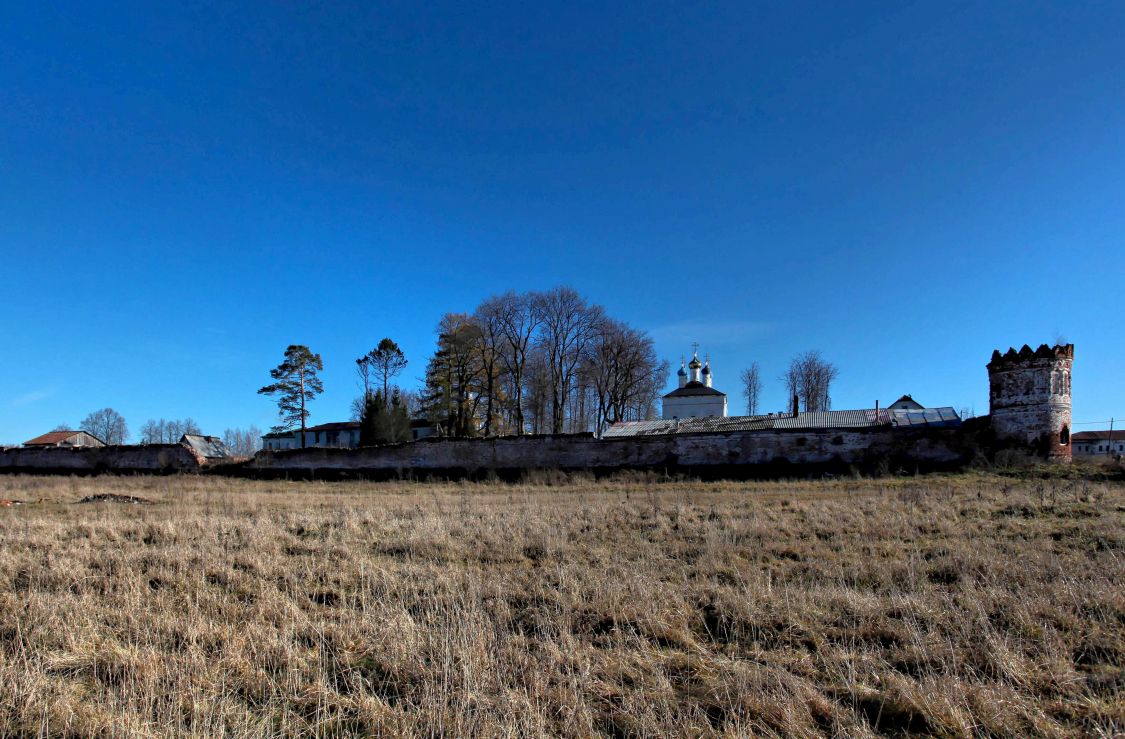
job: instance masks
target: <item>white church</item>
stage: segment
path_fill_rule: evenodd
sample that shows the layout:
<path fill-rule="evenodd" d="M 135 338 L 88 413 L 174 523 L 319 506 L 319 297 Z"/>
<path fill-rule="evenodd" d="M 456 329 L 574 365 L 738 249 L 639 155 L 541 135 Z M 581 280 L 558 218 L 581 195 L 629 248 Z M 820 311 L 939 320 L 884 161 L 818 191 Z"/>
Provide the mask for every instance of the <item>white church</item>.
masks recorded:
<path fill-rule="evenodd" d="M 727 417 L 727 395 L 712 387 L 712 375 L 708 359 L 701 364 L 697 348 L 686 370 L 683 361 L 677 374 L 679 385 L 677 389 L 663 396 L 662 419 L 667 420 L 714 416 Z"/>

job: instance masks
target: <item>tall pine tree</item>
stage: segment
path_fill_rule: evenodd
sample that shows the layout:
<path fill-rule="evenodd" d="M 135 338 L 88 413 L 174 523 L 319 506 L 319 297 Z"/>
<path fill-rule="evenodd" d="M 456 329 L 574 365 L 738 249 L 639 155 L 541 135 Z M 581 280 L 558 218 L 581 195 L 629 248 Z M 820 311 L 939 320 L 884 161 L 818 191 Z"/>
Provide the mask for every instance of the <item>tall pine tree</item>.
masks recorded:
<path fill-rule="evenodd" d="M 283 362 L 270 371 L 271 377 L 275 382 L 258 390 L 259 394 L 276 396 L 279 412 L 280 423 L 274 427 L 275 431 L 291 430 L 295 427 L 300 427 L 302 448 L 306 446 L 305 429 L 310 413 L 306 405 L 323 391 L 323 385 L 317 373 L 323 370 L 322 358 L 303 345 L 290 345 L 286 350 Z"/>

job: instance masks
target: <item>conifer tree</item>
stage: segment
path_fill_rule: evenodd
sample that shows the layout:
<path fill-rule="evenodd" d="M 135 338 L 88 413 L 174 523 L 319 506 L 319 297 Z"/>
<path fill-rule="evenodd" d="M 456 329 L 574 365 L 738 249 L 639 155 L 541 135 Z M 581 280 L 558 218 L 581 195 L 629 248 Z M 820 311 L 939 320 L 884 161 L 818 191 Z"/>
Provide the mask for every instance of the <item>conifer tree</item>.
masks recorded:
<path fill-rule="evenodd" d="M 365 362 L 376 377 L 382 380 L 382 397 L 386 405 L 390 399 L 390 381 L 399 374 L 407 366 L 408 362 L 397 343 L 389 338 L 383 338 L 376 347 L 356 363 Z"/>
<path fill-rule="evenodd" d="M 258 394 L 277 396 L 280 423 L 274 427 L 274 431 L 284 431 L 299 427 L 301 432 L 301 448 L 306 446 L 305 430 L 310 413 L 306 405 L 323 391 L 323 385 L 317 374 L 323 367 L 322 357 L 303 345 L 289 345 L 286 350 L 283 362 L 269 372 L 275 382 L 259 389 Z"/>
<path fill-rule="evenodd" d="M 395 388 L 392 393 L 390 411 L 389 425 L 391 440 L 394 444 L 411 440 L 409 412 L 398 388 Z"/>
<path fill-rule="evenodd" d="M 389 415 L 387 408 L 380 391 L 377 390 L 367 396 L 360 422 L 360 446 L 373 446 L 379 444 L 386 443 L 388 439 Z"/>

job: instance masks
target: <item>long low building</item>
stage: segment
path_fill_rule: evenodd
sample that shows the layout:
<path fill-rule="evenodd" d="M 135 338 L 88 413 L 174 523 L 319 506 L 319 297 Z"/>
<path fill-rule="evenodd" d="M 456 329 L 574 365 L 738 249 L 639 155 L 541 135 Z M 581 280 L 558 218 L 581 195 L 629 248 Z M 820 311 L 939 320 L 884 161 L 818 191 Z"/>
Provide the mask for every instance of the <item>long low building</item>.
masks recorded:
<path fill-rule="evenodd" d="M 1072 452 L 1074 456 L 1089 457 L 1120 455 L 1125 454 L 1125 430 L 1102 430 L 1077 432 L 1072 435 Z"/>
<path fill-rule="evenodd" d="M 304 430 L 305 442 L 302 446 L 300 429 L 268 433 L 262 436 L 262 448 L 269 451 L 276 451 L 305 448 L 356 448 L 360 446 L 360 421 L 355 421 L 325 423 L 308 427 Z M 414 419 L 410 425 L 412 442 L 435 435 L 435 429 L 431 423 L 423 419 Z"/>

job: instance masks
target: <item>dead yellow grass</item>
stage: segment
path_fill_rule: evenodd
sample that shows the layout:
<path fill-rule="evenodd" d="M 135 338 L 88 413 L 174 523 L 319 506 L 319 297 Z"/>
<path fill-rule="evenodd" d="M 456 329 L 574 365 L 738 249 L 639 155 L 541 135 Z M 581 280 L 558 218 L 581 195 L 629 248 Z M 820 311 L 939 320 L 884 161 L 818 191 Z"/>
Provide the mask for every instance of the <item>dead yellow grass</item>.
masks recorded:
<path fill-rule="evenodd" d="M 983 475 L 910 480 L 735 484 L 582 481 L 560 486 L 254 482 L 200 477 L 68 478 L 0 477 L 0 498 L 43 502 L 0 509 L 0 735 L 69 735 L 720 736 L 779 735 L 1112 736 L 1125 726 L 1125 487 L 1081 482 L 1013 482 Z M 155 504 L 72 503 L 102 493 L 143 496 Z"/>

